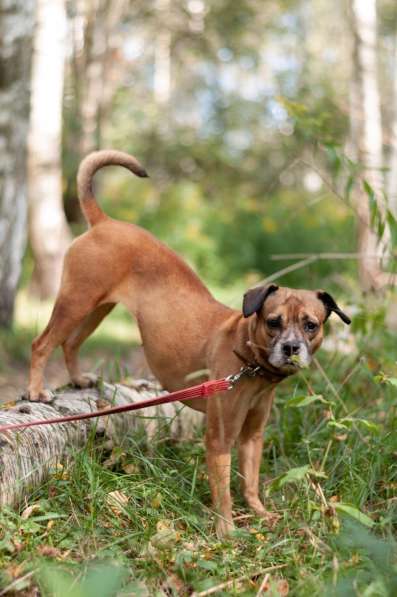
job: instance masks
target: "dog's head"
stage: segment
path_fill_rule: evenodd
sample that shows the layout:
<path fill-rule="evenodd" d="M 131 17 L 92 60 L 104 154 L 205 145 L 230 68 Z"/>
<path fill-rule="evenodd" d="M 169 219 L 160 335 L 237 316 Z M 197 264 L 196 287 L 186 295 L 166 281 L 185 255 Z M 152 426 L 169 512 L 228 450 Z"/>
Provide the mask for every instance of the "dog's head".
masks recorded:
<path fill-rule="evenodd" d="M 333 311 L 347 324 L 351 324 L 351 320 L 339 307 L 330 294 L 321 290 L 317 291 L 299 290 L 281 287 L 271 284 L 250 289 L 244 296 L 243 303 L 243 311 L 244 317 L 252 317 L 250 324 L 250 346 L 259 362 L 265 359 L 270 365 L 284 374 L 288 375 L 293 373 L 299 368 L 308 366 L 316 350 L 320 347 L 323 337 L 323 325 Z"/>

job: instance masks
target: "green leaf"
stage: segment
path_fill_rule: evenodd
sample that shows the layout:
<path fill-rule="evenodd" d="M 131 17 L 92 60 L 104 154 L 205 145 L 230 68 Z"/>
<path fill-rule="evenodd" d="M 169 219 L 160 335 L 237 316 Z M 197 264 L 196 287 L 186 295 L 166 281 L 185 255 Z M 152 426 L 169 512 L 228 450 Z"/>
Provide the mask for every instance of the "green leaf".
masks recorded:
<path fill-rule="evenodd" d="M 311 395 L 307 396 L 303 395 L 304 396 L 297 396 L 290 399 L 284 405 L 289 408 L 293 407 L 296 408 L 300 408 L 308 405 L 315 401 L 320 401 L 323 403 L 328 404 L 328 402 L 324 399 L 322 395 Z"/>
<path fill-rule="evenodd" d="M 363 183 L 363 185 L 364 189 L 368 196 L 371 202 L 376 202 L 375 197 L 375 193 L 373 189 L 369 183 L 364 178 Z"/>
<path fill-rule="evenodd" d="M 345 187 L 345 196 L 348 202 L 350 199 L 351 192 L 355 182 L 355 179 L 353 175 L 351 174 L 350 174 L 347 180 Z"/>
<path fill-rule="evenodd" d="M 198 566 L 202 568 L 210 571 L 214 571 L 218 569 L 218 565 L 216 562 L 205 560 L 199 560 L 197 563 Z"/>
<path fill-rule="evenodd" d="M 367 195 L 369 200 L 370 214 L 371 227 L 375 227 L 378 217 L 378 207 L 374 190 L 369 183 L 365 180 L 363 180 L 363 188 Z"/>
<path fill-rule="evenodd" d="M 286 484 L 292 482 L 296 482 L 301 480 L 305 478 L 310 469 L 310 465 L 305 465 L 305 466 L 293 468 L 278 477 L 274 480 L 272 482 L 270 486 L 271 490 L 278 490 Z"/>
<path fill-rule="evenodd" d="M 391 236 L 391 243 L 394 248 L 397 244 L 397 221 L 393 214 L 390 210 L 387 210 L 386 217 L 386 218 L 389 228 Z"/>
<path fill-rule="evenodd" d="M 366 526 L 370 528 L 374 525 L 374 521 L 365 514 L 353 506 L 343 503 L 335 503 L 334 506 L 336 510 L 353 518 L 361 523 Z"/>
<path fill-rule="evenodd" d="M 389 383 L 389 384 L 397 387 L 397 378 L 391 377 L 393 378 L 388 377 L 390 378 L 387 378 L 387 383 Z"/>
<path fill-rule="evenodd" d="M 336 174 L 340 171 L 342 165 L 342 161 L 339 146 L 338 148 L 335 144 L 327 143 L 324 146 L 326 153 L 332 167 Z"/>
<path fill-rule="evenodd" d="M 366 419 L 360 418 L 355 420 L 373 434 L 375 435 L 379 435 L 381 431 L 381 429 L 380 425 Z"/>

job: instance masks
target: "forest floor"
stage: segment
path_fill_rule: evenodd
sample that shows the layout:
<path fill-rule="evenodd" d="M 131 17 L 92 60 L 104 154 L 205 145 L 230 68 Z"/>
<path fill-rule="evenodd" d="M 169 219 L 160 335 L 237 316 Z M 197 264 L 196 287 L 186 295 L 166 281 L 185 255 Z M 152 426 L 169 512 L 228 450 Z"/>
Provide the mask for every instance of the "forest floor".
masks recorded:
<path fill-rule="evenodd" d="M 269 509 L 280 514 L 280 522 L 272 529 L 246 509 L 239 493 L 237 465 L 234 457 L 232 481 L 237 529 L 231 538 L 219 542 L 214 533 L 202 437 L 183 443 L 170 442 L 165 431 L 148 445 L 144 437 L 135 437 L 121 450 L 113 449 L 110 459 L 104 448 L 90 443 L 74 455 L 74 465 L 57 469 L 46 485 L 35 492 L 18 511 L 3 509 L 0 513 L 0 587 L 9 594 L 33 596 L 38 586 L 42 595 L 101 597 L 119 595 L 248 595 L 282 595 L 393 596 L 397 594 L 396 542 L 393 538 L 397 519 L 397 447 L 396 372 L 397 350 L 395 339 L 384 331 L 377 314 L 356 313 L 351 332 L 341 334 L 342 324 L 332 318 L 327 333 L 331 340 L 319 354 L 319 364 L 281 384 L 266 433 L 261 474 L 261 494 Z M 84 363 L 115 380 L 135 373 L 142 360 L 132 361 L 138 341 L 137 331 L 126 313 L 119 309 L 110 316 L 84 349 Z M 15 334 L 3 338 L 2 385 L 10 392 L 25 386 L 30 341 L 48 315 L 48 308 L 33 324 L 25 297 L 19 299 Z M 54 359 L 49 379 L 51 386 L 66 380 L 60 354 Z"/>

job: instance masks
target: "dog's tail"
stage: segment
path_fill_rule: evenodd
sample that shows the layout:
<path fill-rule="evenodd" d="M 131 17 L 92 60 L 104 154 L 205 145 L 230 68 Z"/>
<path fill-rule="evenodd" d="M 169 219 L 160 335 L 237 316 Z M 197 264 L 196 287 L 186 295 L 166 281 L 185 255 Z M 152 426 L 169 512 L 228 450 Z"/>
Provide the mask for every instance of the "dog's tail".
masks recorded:
<path fill-rule="evenodd" d="M 123 152 L 111 150 L 102 150 L 91 153 L 83 159 L 80 165 L 77 176 L 77 182 L 78 196 L 82 211 L 88 223 L 93 226 L 105 218 L 105 214 L 99 206 L 94 195 L 92 183 L 94 174 L 100 169 L 106 166 L 115 165 L 123 166 L 139 177 L 149 177 L 145 170 L 133 156 Z"/>

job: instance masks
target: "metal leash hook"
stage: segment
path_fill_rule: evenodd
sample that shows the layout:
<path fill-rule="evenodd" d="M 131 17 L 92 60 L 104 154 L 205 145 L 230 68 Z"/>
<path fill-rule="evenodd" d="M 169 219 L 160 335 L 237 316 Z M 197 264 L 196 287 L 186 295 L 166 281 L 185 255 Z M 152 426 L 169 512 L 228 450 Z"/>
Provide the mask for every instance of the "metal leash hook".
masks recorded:
<path fill-rule="evenodd" d="M 255 377 L 261 369 L 260 365 L 256 367 L 248 366 L 242 366 L 239 372 L 228 376 L 224 379 L 230 384 L 229 389 L 230 390 L 238 383 L 243 376 L 251 377 Z"/>

